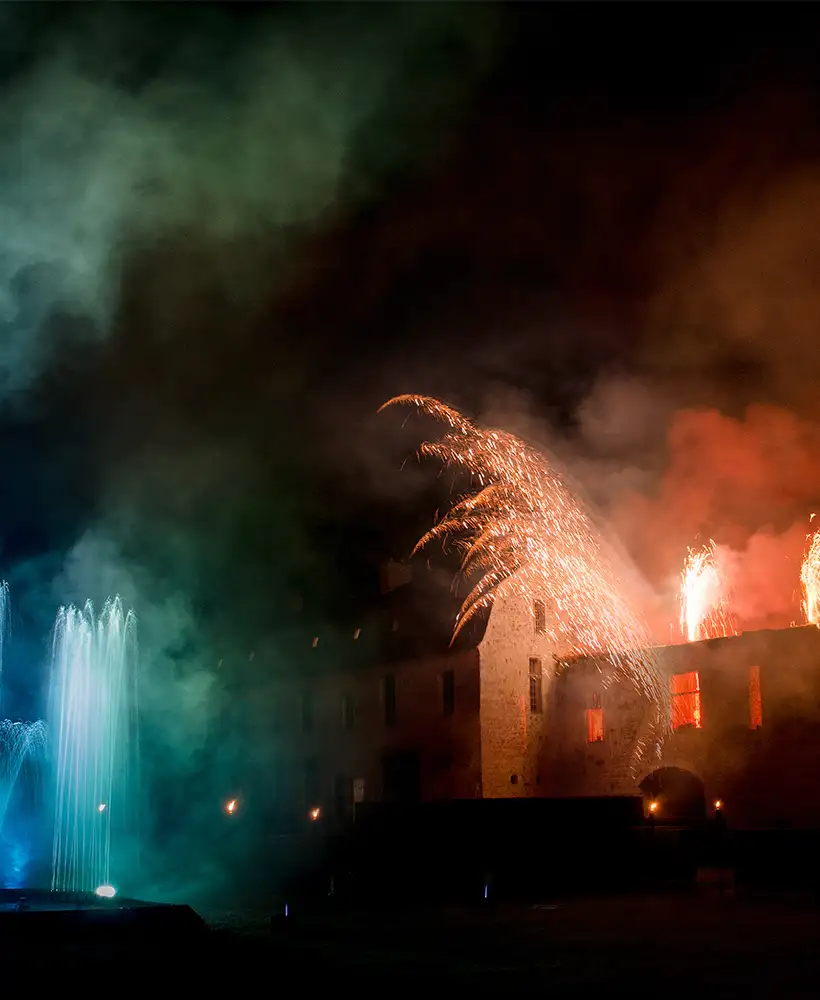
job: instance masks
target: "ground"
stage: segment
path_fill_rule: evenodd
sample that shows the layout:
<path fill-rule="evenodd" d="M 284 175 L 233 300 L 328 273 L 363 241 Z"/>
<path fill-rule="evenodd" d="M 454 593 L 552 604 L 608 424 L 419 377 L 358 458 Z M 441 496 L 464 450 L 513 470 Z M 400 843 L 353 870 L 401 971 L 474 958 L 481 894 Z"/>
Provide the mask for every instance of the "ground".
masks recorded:
<path fill-rule="evenodd" d="M 53 974 L 90 974 L 94 981 L 127 983 L 130 988 L 161 982 L 166 996 L 181 988 L 187 993 L 227 991 L 240 994 L 259 982 L 309 995 L 330 990 L 414 990 L 433 987 L 497 994 L 535 989 L 547 995 L 578 996 L 579 990 L 643 991 L 666 998 L 697 995 L 814 996 L 820 970 L 820 953 L 816 946 L 820 909 L 814 899 L 736 896 L 713 890 L 690 893 L 548 902 L 535 906 L 489 905 L 460 910 L 430 909 L 405 912 L 355 914 L 348 911 L 282 919 L 271 928 L 265 914 L 206 914 L 212 931 L 184 951 L 172 940 L 157 946 L 143 944 L 139 950 L 76 948 L 62 957 L 54 943 L 17 957 L 22 965 L 36 959 L 37 979 Z"/>
<path fill-rule="evenodd" d="M 815 996 L 820 960 L 816 945 L 820 910 L 812 899 L 739 898 L 714 892 L 664 896 L 575 900 L 534 906 L 508 906 L 384 915 L 337 915 L 284 921 L 271 933 L 250 923 L 231 927 L 217 923 L 217 937 L 242 965 L 259 960 L 283 973 L 288 970 L 309 989 L 345 984 L 376 988 L 399 984 L 410 989 L 435 985 L 502 994 L 512 990 L 539 989 L 552 996 L 585 989 L 645 991 L 667 997 L 715 991 L 728 995 Z"/>

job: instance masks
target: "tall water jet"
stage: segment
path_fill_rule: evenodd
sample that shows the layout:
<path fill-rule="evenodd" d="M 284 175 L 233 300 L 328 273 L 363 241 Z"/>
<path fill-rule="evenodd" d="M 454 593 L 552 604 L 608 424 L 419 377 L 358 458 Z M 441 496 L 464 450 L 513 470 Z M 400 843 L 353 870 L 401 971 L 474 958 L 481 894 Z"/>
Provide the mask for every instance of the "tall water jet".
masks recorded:
<path fill-rule="evenodd" d="M 3 707 L 3 666 L 4 644 L 8 626 L 9 588 L 7 581 L 2 581 L 0 584 L 0 711 Z"/>
<path fill-rule="evenodd" d="M 136 816 L 135 801 L 138 757 L 137 728 L 136 620 L 132 611 L 125 612 L 119 597 L 107 601 L 98 617 L 90 601 L 81 610 L 73 606 L 60 609 L 54 626 L 50 701 L 48 722 L 54 767 L 54 824 L 52 854 L 52 889 L 64 891 L 89 891 L 112 881 L 112 861 L 121 860 L 123 852 L 130 850 Z"/>
<path fill-rule="evenodd" d="M 46 729 L 43 721 L 29 722 L 12 721 L 4 718 L 0 723 L 0 832 L 2 830 L 10 801 L 22 768 L 28 758 L 39 759 L 44 756 L 46 741 Z"/>
<path fill-rule="evenodd" d="M 23 884 L 31 860 L 35 853 L 41 827 L 42 786 L 39 781 L 46 752 L 46 729 L 44 721 L 26 722 L 0 719 L 0 885 L 4 888 L 16 888 Z M 15 805 L 7 824 L 7 816 L 12 800 Z"/>

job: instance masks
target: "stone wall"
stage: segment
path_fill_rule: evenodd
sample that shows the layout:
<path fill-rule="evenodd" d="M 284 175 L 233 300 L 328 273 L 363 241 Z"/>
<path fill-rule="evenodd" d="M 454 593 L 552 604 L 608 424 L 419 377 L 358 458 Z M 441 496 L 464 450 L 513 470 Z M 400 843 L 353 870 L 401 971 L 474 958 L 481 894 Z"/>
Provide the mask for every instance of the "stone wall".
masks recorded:
<path fill-rule="evenodd" d="M 729 821 L 737 826 L 820 826 L 820 806 L 813 790 L 820 786 L 820 631 L 813 627 L 746 633 L 735 637 L 664 647 L 657 652 L 668 675 L 697 671 L 700 689 L 701 726 L 668 732 L 662 744 L 660 758 L 635 753 L 634 745 L 647 721 L 646 706 L 626 684 L 605 685 L 609 669 L 605 661 L 590 659 L 567 665 L 553 685 L 548 713 L 556 718 L 551 741 L 545 748 L 544 769 L 557 795 L 637 794 L 641 782 L 660 767 L 676 767 L 690 772 L 702 781 L 707 805 L 720 798 Z M 603 742 L 589 743 L 585 712 L 593 706 L 593 696 L 599 700 L 605 719 Z M 753 729 L 750 708 L 750 670 L 759 667 L 763 726 Z"/>
<path fill-rule="evenodd" d="M 549 694 L 559 649 L 546 635 L 537 633 L 533 604 L 523 596 L 514 593 L 496 601 L 493 606 L 484 636 L 479 645 L 481 689 L 481 752 L 483 791 L 484 797 L 531 797 L 551 794 L 540 764 L 544 743 L 550 736 Z M 539 660 L 542 672 L 542 692 L 543 712 L 532 712 L 530 702 L 530 658 Z"/>

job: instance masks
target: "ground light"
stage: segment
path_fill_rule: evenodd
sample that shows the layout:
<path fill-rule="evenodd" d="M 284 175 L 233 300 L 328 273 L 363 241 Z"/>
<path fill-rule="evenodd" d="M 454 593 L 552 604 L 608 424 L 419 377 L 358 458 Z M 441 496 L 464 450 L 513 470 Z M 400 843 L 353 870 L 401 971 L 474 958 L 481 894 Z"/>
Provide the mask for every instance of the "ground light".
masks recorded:
<path fill-rule="evenodd" d="M 116 890 L 111 884 L 103 884 L 95 889 L 95 895 L 102 898 L 111 899 L 116 895 Z"/>

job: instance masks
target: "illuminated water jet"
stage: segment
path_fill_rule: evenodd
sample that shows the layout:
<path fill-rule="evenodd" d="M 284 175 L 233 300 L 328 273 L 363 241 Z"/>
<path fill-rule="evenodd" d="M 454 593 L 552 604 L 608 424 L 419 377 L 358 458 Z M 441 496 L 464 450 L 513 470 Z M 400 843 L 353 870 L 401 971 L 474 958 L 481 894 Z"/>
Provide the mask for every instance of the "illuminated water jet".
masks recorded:
<path fill-rule="evenodd" d="M 52 851 L 52 889 L 63 891 L 91 891 L 111 883 L 112 852 L 125 844 L 133 829 L 137 753 L 136 734 L 136 622 L 132 611 L 125 612 L 119 598 L 107 601 L 98 617 L 90 601 L 81 610 L 73 606 L 59 609 L 53 632 L 52 671 L 48 722 L 54 763 L 54 825 Z"/>
<path fill-rule="evenodd" d="M 43 721 L 29 722 L 15 722 L 5 719 L 0 721 L 0 830 L 2 830 L 11 798 L 26 759 L 38 760 L 44 756 L 46 744 L 46 729 Z"/>

